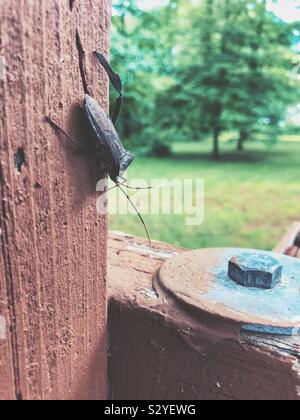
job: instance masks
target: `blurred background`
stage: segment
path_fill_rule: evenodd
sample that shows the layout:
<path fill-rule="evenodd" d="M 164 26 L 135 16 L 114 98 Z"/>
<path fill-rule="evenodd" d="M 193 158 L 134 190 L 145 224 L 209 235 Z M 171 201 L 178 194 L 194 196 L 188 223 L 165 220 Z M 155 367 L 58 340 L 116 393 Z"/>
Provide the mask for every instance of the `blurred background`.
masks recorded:
<path fill-rule="evenodd" d="M 118 132 L 127 147 L 138 156 L 128 172 L 129 179 L 142 178 L 149 180 L 153 178 L 205 178 L 205 222 L 199 227 L 186 227 L 185 216 L 144 215 L 152 238 L 189 248 L 235 246 L 272 249 L 292 220 L 300 219 L 300 1 L 288 0 L 113 0 L 113 19 L 111 39 L 111 61 L 116 71 L 120 73 L 124 82 L 125 99 L 121 115 L 117 124 Z M 110 228 L 144 236 L 144 229 L 135 215 L 119 215 L 110 217 Z"/>

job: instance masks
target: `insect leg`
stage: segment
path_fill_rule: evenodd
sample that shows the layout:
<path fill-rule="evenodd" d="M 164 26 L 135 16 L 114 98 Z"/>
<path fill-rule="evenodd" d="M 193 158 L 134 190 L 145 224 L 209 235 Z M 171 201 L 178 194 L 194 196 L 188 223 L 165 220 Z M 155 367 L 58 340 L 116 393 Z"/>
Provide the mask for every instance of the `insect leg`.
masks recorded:
<path fill-rule="evenodd" d="M 137 191 L 144 190 L 149 190 L 154 188 L 156 187 L 131 187 L 125 184 L 121 183 L 118 183 L 112 187 L 108 189 L 108 193 L 109 192 L 113 190 L 119 186 L 121 186 L 129 190 L 133 190 Z"/>
<path fill-rule="evenodd" d="M 78 31 L 76 31 L 76 44 L 78 52 L 79 58 L 79 65 L 80 71 L 83 87 L 85 94 L 86 94 L 90 95 L 89 90 L 86 72 L 85 61 L 85 53 L 80 36 Z"/>
<path fill-rule="evenodd" d="M 91 157 L 91 153 L 86 149 L 78 145 L 76 141 L 69 135 L 57 124 L 49 117 L 47 115 L 46 120 L 53 128 L 61 133 L 67 138 L 74 148 L 78 150 L 85 155 Z"/>
<path fill-rule="evenodd" d="M 143 218 L 139 212 L 135 205 L 129 196 L 123 189 L 120 185 L 121 184 L 116 184 L 117 186 L 127 199 L 135 211 L 143 225 L 144 228 L 147 235 L 150 247 L 152 247 L 152 244 L 150 236 L 149 231 Z"/>
<path fill-rule="evenodd" d="M 94 54 L 97 58 L 99 62 L 105 70 L 108 75 L 111 82 L 114 87 L 119 94 L 119 96 L 116 101 L 115 109 L 112 117 L 112 121 L 114 125 L 117 120 L 121 110 L 122 105 L 123 91 L 122 81 L 119 75 L 113 71 L 113 70 L 104 55 L 100 53 L 96 52 L 94 52 Z"/>
<path fill-rule="evenodd" d="M 114 112 L 112 117 L 112 121 L 114 125 L 115 124 L 118 118 L 121 111 L 123 99 L 122 100 L 122 96 L 118 97 L 120 98 L 117 98 L 115 107 Z"/>
<path fill-rule="evenodd" d="M 107 192 L 109 192 L 117 188 L 119 184 L 117 184 L 113 186 L 108 189 Z"/>
<path fill-rule="evenodd" d="M 132 187 L 124 183 L 118 183 L 118 185 L 120 185 L 129 190 L 137 190 L 135 191 L 142 190 L 150 190 L 156 188 L 151 186 L 149 187 Z"/>
<path fill-rule="evenodd" d="M 156 188 L 154 187 L 130 187 L 128 184 L 128 183 L 127 179 L 123 177 L 118 177 L 124 182 L 116 182 L 116 184 L 118 184 L 126 188 L 126 189 L 133 190 L 150 190 Z"/>
<path fill-rule="evenodd" d="M 123 95 L 123 91 L 122 82 L 120 76 L 116 73 L 113 70 L 104 55 L 100 53 L 95 51 L 94 54 L 97 58 L 100 63 L 103 67 L 108 75 L 111 82 L 117 91 L 121 96 Z"/>

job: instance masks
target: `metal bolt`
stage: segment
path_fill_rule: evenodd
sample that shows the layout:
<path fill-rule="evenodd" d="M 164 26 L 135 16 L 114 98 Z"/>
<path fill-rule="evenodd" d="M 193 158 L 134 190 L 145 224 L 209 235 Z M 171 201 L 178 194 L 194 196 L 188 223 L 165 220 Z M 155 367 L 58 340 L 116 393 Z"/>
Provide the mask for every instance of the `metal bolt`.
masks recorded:
<path fill-rule="evenodd" d="M 283 272 L 283 266 L 277 259 L 269 255 L 252 253 L 248 252 L 249 253 L 243 253 L 237 256 L 232 257 L 229 262 L 229 267 L 228 274 L 230 278 L 242 286 L 247 287 L 265 289 L 272 289 L 280 282 Z"/>

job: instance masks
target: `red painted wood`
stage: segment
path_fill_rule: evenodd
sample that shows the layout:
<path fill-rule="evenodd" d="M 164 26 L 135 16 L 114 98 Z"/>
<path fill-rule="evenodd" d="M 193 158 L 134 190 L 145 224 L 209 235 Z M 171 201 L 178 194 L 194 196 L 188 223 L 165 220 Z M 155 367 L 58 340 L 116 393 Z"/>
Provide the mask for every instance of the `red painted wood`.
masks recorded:
<path fill-rule="evenodd" d="M 295 257 L 295 256 L 299 258 L 298 250 L 299 246 L 298 246 L 300 231 L 300 225 L 299 220 L 298 222 L 294 222 L 291 226 L 289 226 L 287 230 L 284 234 L 282 238 L 274 250 L 274 252 L 282 253 L 291 256 Z"/>
<path fill-rule="evenodd" d="M 0 326 L 0 400 L 14 399 L 16 394 L 15 390 L 13 366 L 13 356 L 11 344 L 12 344 L 12 338 L 10 332 L 10 318 L 8 308 L 8 296 L 7 285 L 5 279 L 5 263 L 0 252 Z M 0 206 L 0 215 L 2 221 L 3 219 L 2 208 Z M 1 238 L 3 234 L 1 227 Z"/>
<path fill-rule="evenodd" d="M 93 163 L 76 154 L 45 122 L 44 115 L 50 115 L 82 143 L 87 140 L 80 128 L 81 115 L 76 106 L 82 102 L 83 93 L 75 31 L 79 32 L 86 55 L 86 68 L 89 86 L 95 99 L 107 106 L 108 81 L 91 55 L 95 48 L 107 53 L 110 15 L 110 4 L 106 1 L 75 1 L 71 10 L 69 0 L 30 1 L 0 0 L 0 55 L 6 61 L 6 77 L 0 80 L 0 148 L 1 239 L 0 262 L 0 315 L 7 317 L 12 333 L 0 342 L 0 399 L 98 399 L 106 397 L 106 303 L 105 295 L 107 219 L 96 214 L 96 194 L 97 170 Z M 19 151 L 24 151 L 25 161 L 19 173 L 15 165 L 14 155 Z"/>
<path fill-rule="evenodd" d="M 109 320 L 111 352 L 110 380 L 113 399 L 118 400 L 281 400 L 299 400 L 300 368 L 298 361 L 300 355 L 299 340 L 297 336 L 279 336 L 242 331 L 242 324 L 235 315 L 230 319 L 226 306 L 220 305 L 217 313 L 213 315 L 211 301 L 206 298 L 207 306 L 200 292 L 212 280 L 212 273 L 219 262 L 213 250 L 182 254 L 182 250 L 155 241 L 150 249 L 146 241 L 124 235 L 116 234 L 110 236 L 109 247 L 108 291 L 109 297 Z M 164 282 L 159 281 L 157 274 L 163 272 Z M 178 274 L 184 266 L 187 273 Z M 194 274 L 197 267 L 197 279 Z M 161 269 L 162 263 L 166 269 Z M 167 272 L 170 278 L 166 279 Z"/>

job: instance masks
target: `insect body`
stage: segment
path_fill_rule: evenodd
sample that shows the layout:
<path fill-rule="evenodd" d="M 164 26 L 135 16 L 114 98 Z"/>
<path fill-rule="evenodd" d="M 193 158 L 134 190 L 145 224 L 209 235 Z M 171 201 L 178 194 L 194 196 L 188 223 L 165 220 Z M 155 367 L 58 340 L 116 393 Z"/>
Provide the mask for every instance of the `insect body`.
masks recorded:
<path fill-rule="evenodd" d="M 96 153 L 96 157 L 102 160 L 109 175 L 113 182 L 118 183 L 119 178 L 122 178 L 127 169 L 134 159 L 134 155 L 131 153 L 125 150 L 120 140 L 116 130 L 111 120 L 107 116 L 103 109 L 93 98 L 86 94 L 84 101 L 84 108 L 92 130 L 93 144 Z"/>
<path fill-rule="evenodd" d="M 102 54 L 95 52 L 95 56 L 106 71 L 109 77 L 111 82 L 119 94 L 116 104 L 115 111 L 111 120 L 102 107 L 86 92 L 83 103 L 85 112 L 89 125 L 91 133 L 90 137 L 91 139 L 92 152 L 82 148 L 58 125 L 48 116 L 47 120 L 55 129 L 60 131 L 74 146 L 85 154 L 93 155 L 95 159 L 101 161 L 111 179 L 126 197 L 135 210 L 143 225 L 147 235 L 150 244 L 151 246 L 151 239 L 146 224 L 129 196 L 122 187 L 131 188 L 119 180 L 124 181 L 123 175 L 134 160 L 134 155 L 125 149 L 114 126 L 121 109 L 123 92 L 122 87 L 122 82 L 119 76 L 114 72 L 104 56 Z M 84 86 L 88 86 L 85 80 Z"/>

